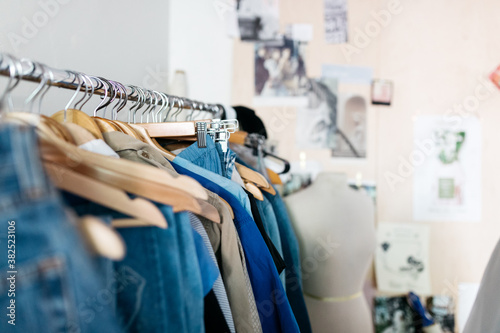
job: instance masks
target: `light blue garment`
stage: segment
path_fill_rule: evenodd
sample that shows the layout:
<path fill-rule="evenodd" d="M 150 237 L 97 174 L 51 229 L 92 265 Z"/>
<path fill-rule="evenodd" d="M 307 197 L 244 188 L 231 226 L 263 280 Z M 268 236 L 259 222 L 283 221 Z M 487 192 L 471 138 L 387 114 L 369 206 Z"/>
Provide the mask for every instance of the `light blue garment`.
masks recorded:
<path fill-rule="evenodd" d="M 266 192 L 264 194 L 265 198 L 269 200 L 274 210 L 280 232 L 285 263 L 286 263 L 286 292 L 298 324 L 302 333 L 311 333 L 312 330 L 303 294 L 300 257 L 298 241 L 290 220 L 286 207 L 282 199 L 278 193 L 274 196 Z"/>
<path fill-rule="evenodd" d="M 197 143 L 191 145 L 182 151 L 178 156 L 183 158 L 193 163 L 194 164 L 218 174 L 230 180 L 231 178 L 235 163 L 236 155 L 231 149 L 227 148 L 226 152 L 223 151 L 220 143 L 215 143 L 211 137 L 207 134 L 206 147 L 204 148 L 199 148 Z"/>
<path fill-rule="evenodd" d="M 270 239 L 282 258 L 284 258 L 283 254 L 282 243 L 280 232 L 278 225 L 277 219 L 274 212 L 273 208 L 269 200 L 265 196 L 263 201 L 255 200 L 266 232 Z M 286 268 L 280 273 L 280 279 L 285 287 L 286 273 Z"/>
<path fill-rule="evenodd" d="M 211 137 L 207 135 L 207 148 L 198 148 L 196 143 L 191 145 L 183 151 L 174 159 L 174 163 L 179 166 L 203 177 L 224 188 L 237 198 L 250 216 L 252 216 L 250 203 L 247 194 L 238 184 L 223 176 L 222 165 L 218 151 Z M 207 189 L 212 192 L 216 192 L 208 185 Z"/>
<path fill-rule="evenodd" d="M 251 282 L 262 327 L 264 333 L 296 333 L 300 332 L 297 322 L 291 308 L 284 288 L 279 278 L 278 272 L 268 249 L 253 219 L 237 198 L 224 187 L 206 178 L 183 167 L 176 163 L 177 157 L 171 165 L 181 174 L 188 175 L 196 180 L 206 188 L 219 195 L 230 204 L 233 209 L 235 217 L 234 222 L 243 247 L 245 252 L 245 258 Z M 184 164 L 189 164 L 187 160 L 179 159 L 185 161 Z"/>

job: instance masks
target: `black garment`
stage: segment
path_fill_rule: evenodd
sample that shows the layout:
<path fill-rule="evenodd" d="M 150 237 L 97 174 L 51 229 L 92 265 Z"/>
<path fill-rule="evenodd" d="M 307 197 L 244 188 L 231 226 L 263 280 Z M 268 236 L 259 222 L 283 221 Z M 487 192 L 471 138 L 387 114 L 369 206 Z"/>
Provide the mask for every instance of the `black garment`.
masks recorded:
<path fill-rule="evenodd" d="M 228 326 L 219 304 L 216 298 L 215 294 L 212 289 L 204 298 L 204 313 L 205 333 L 230 333 Z"/>
<path fill-rule="evenodd" d="M 279 252 L 274 245 L 265 230 L 256 202 L 256 200 L 251 193 L 245 190 L 248 196 L 250 201 L 252 214 L 255 222 L 269 250 L 279 274 L 287 267 L 284 261 Z"/>
<path fill-rule="evenodd" d="M 237 119 L 239 123 L 240 130 L 250 133 L 257 133 L 262 135 L 267 139 L 267 132 L 263 122 L 255 113 L 255 111 L 249 108 L 242 106 L 235 106 L 233 107 L 237 114 Z"/>

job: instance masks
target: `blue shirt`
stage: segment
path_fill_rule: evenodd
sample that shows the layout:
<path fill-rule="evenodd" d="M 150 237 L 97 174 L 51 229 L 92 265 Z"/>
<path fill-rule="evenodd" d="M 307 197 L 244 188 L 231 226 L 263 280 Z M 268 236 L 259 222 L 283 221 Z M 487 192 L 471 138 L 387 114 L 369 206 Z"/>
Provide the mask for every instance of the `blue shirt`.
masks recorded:
<path fill-rule="evenodd" d="M 253 290 L 259 315 L 264 333 L 282 332 L 287 333 L 300 332 L 289 302 L 270 253 L 250 213 L 250 207 L 246 208 L 242 204 L 242 199 L 237 190 L 234 194 L 232 190 L 234 185 L 240 190 L 248 203 L 247 195 L 239 186 L 224 178 L 199 167 L 182 158 L 176 157 L 172 164 L 178 173 L 190 176 L 206 188 L 217 194 L 229 203 L 233 210 L 235 217 L 234 222 L 244 250 L 247 267 Z M 230 186 L 222 185 L 224 179 L 233 185 Z M 218 182 L 212 181 L 214 177 Z"/>

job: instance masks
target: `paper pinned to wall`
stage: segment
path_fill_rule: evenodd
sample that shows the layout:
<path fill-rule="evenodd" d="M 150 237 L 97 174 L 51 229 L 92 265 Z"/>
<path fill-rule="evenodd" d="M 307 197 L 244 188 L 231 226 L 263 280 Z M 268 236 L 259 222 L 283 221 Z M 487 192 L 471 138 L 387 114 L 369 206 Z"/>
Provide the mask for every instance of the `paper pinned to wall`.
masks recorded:
<path fill-rule="evenodd" d="M 291 24 L 287 26 L 287 30 L 286 34 L 287 38 L 289 38 L 296 41 L 304 42 L 308 42 L 312 40 L 313 36 L 313 25 L 309 24 Z"/>
<path fill-rule="evenodd" d="M 255 88 L 254 105 L 259 106 L 265 105 L 270 106 L 306 106 L 308 101 L 307 96 L 309 89 L 309 80 L 306 74 L 306 68 L 304 58 L 305 44 L 287 38 L 271 42 L 255 43 L 255 69 L 254 86 Z"/>
<path fill-rule="evenodd" d="M 414 125 L 415 143 L 413 152 L 404 169 L 408 171 L 414 170 L 413 199 L 414 221 L 456 221 L 477 222 L 481 221 L 481 128 L 479 119 L 472 117 L 448 117 L 440 115 L 419 116 Z"/>
<path fill-rule="evenodd" d="M 327 43 L 336 44 L 342 43 L 346 43 L 348 39 L 347 5 L 347 0 L 324 0 L 325 31 L 325 38 Z"/>
<path fill-rule="evenodd" d="M 378 290 L 386 292 L 397 293 L 405 293 L 412 291 L 421 295 L 429 295 L 431 291 L 429 265 L 429 227 L 424 225 L 416 224 L 390 223 L 380 223 L 377 232 L 377 246 L 375 254 L 375 261 L 376 275 Z"/>
<path fill-rule="evenodd" d="M 238 21 L 241 39 L 245 41 L 266 41 L 275 40 L 280 37 L 279 28 L 280 30 L 280 23 L 279 18 L 280 14 L 279 7 L 279 0 L 237 0 Z"/>
<path fill-rule="evenodd" d="M 238 22 L 237 0 L 218 0 L 213 2 L 214 9 L 215 9 L 220 19 L 224 21 L 226 30 L 227 36 L 236 38 L 240 37 Z"/>
<path fill-rule="evenodd" d="M 373 78 L 373 67 L 353 66 L 349 65 L 327 64 L 322 64 L 322 77 L 334 78 L 343 83 L 362 84 L 371 85 Z"/>

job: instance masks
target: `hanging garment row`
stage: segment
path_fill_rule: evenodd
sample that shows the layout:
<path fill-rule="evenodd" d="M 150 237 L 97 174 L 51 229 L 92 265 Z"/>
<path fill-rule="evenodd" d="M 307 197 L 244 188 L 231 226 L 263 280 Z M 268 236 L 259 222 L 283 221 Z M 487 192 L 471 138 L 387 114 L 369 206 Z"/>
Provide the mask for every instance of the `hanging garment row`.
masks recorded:
<path fill-rule="evenodd" d="M 27 60 L 20 60 L 5 54 L 0 56 L 0 74 L 7 76 L 7 85 L 0 98 L 0 244 L 8 244 L 9 254 L 0 258 L 0 305 L 7 313 L 7 320 L 0 321 L 0 332 L 311 332 L 310 324 L 302 293 L 300 262 L 298 244 L 282 199 L 271 184 L 280 182 L 279 176 L 263 164 L 261 159 L 274 158 L 286 171 L 288 163 L 274 156 L 267 156 L 264 141 L 237 130 L 238 121 L 226 117 L 237 113 L 233 108 L 201 103 L 73 71 L 61 71 Z M 48 94 L 59 94 L 51 86 L 73 89 L 74 93 L 69 101 L 61 101 L 61 110 L 46 110 L 42 99 Z M 20 108 L 13 103 L 11 95 L 23 80 L 39 83 Z M 93 111 L 84 111 L 84 106 L 95 96 L 104 97 Z M 119 121 L 120 112 L 128 112 L 126 121 Z M 240 149 L 238 155 L 230 147 Z M 210 119 L 214 116 L 227 119 Z"/>

